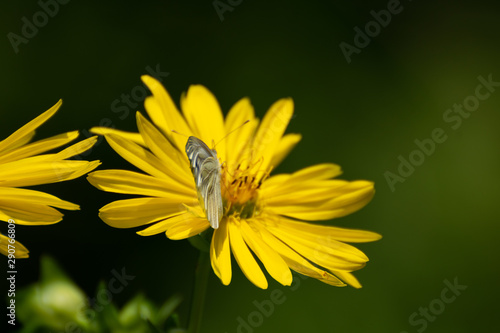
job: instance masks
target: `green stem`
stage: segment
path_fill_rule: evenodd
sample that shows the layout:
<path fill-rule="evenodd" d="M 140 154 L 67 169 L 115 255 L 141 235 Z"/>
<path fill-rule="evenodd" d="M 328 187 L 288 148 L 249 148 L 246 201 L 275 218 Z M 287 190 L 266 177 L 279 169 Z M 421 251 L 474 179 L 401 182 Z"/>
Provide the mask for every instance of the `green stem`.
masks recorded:
<path fill-rule="evenodd" d="M 204 304 L 210 269 L 210 259 L 209 252 L 200 251 L 200 255 L 197 266 L 195 274 L 195 283 L 192 300 L 191 307 L 188 329 L 188 333 L 199 333 L 201 328 L 201 324 L 203 313 Z"/>

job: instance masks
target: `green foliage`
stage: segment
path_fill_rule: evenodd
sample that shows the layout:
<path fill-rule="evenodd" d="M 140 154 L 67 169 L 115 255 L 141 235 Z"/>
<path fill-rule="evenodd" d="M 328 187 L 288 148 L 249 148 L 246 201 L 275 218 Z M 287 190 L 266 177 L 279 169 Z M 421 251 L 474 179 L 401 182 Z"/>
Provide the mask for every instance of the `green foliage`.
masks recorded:
<path fill-rule="evenodd" d="M 18 333 L 37 333 L 62 332 L 117 333 L 143 333 L 180 332 L 178 316 L 174 312 L 182 300 L 181 296 L 175 295 L 166 301 L 162 306 L 158 307 L 146 298 L 143 294 L 139 293 L 120 309 L 110 300 L 98 296 L 109 294 L 106 282 L 99 283 L 94 300 L 98 300 L 98 304 L 93 304 L 80 288 L 72 281 L 55 261 L 49 257 L 43 257 L 41 261 L 41 276 L 39 281 L 32 285 L 21 289 L 18 294 L 18 318 L 23 327 Z"/>

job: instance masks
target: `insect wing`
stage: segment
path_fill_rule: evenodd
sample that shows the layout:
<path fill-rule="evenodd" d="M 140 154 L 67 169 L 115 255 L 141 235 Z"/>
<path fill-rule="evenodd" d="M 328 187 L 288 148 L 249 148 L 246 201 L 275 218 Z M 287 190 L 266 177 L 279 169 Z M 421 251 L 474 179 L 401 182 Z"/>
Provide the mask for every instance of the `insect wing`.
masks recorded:
<path fill-rule="evenodd" d="M 199 189 L 203 200 L 206 214 L 211 226 L 215 229 L 217 229 L 223 214 L 223 207 L 221 193 L 221 187 L 220 180 L 221 182 L 220 165 L 218 159 L 213 157 L 209 157 L 202 163 L 201 172 L 201 185 Z"/>
<path fill-rule="evenodd" d="M 221 179 L 220 163 L 214 150 L 210 150 L 206 144 L 198 138 L 190 136 L 186 145 L 186 153 L 190 161 L 192 171 L 195 181 L 198 193 L 200 195 L 204 205 L 205 213 L 210 224 L 216 230 L 223 215 L 223 208 L 220 183 Z"/>

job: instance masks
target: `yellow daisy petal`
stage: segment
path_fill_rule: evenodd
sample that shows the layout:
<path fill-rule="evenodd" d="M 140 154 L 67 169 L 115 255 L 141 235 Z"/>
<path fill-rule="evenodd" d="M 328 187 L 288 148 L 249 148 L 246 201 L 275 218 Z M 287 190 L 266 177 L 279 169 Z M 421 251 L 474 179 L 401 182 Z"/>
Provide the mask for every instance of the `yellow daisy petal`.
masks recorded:
<path fill-rule="evenodd" d="M 19 141 L 25 142 L 25 138 L 32 135 L 32 132 L 35 130 L 55 114 L 62 104 L 62 100 L 60 100 L 48 110 L 37 117 L 23 126 L 8 137 L 0 142 L 0 152 L 8 151 L 11 148 L 19 146 Z"/>
<path fill-rule="evenodd" d="M 304 205 L 312 203 L 318 204 L 327 202 L 334 197 L 341 195 L 349 191 L 349 182 L 338 180 L 329 180 L 294 182 L 292 178 L 289 178 L 286 183 L 279 186 L 270 187 L 266 186 L 262 189 L 261 194 L 262 199 L 267 205 L 276 206 L 300 204 Z"/>
<path fill-rule="evenodd" d="M 208 220 L 200 218 L 190 215 L 184 214 L 182 219 L 181 217 L 178 222 L 166 231 L 166 236 L 173 240 L 178 240 L 188 238 L 197 235 L 210 227 Z"/>
<path fill-rule="evenodd" d="M 197 197 L 196 190 L 182 185 L 175 181 L 168 178 L 158 178 L 132 171 L 120 170 L 109 170 L 96 171 L 89 174 L 87 178 L 92 185 L 101 190 L 110 192 L 128 194 L 133 194 L 146 196 L 171 198 L 180 202 L 186 202 L 193 201 L 197 202 Z"/>
<path fill-rule="evenodd" d="M 300 234 L 286 231 L 276 227 L 268 227 L 268 230 L 276 237 L 307 259 L 316 264 L 329 270 L 348 271 L 353 271 L 364 267 L 366 261 L 359 257 L 345 252 L 338 252 L 331 250 L 326 251 L 323 246 L 314 244 L 309 240 L 302 239 Z"/>
<path fill-rule="evenodd" d="M 156 125 L 160 128 L 170 141 L 176 143 L 178 149 L 183 151 L 188 138 L 178 134 L 175 134 L 171 131 L 174 130 L 188 136 L 192 135 L 191 130 L 173 102 L 169 94 L 163 87 L 159 81 L 148 75 L 141 76 L 141 80 L 148 86 L 153 95 L 152 97 L 147 97 L 145 101 L 145 108 L 149 116 Z"/>
<path fill-rule="evenodd" d="M 53 161 L 47 161 L 45 156 L 41 155 L 3 164 L 0 165 L 0 186 L 8 187 L 13 187 L 28 186 L 51 183 L 69 180 L 76 178 L 96 168 L 101 163 L 98 161 L 91 162 L 71 160 Z"/>
<path fill-rule="evenodd" d="M 139 113 L 137 113 L 137 122 L 139 130 L 146 143 L 148 148 L 170 168 L 169 174 L 172 174 L 180 183 L 184 179 L 191 177 L 192 174 L 189 168 L 189 162 L 185 153 L 176 149 L 161 132 L 156 129 L 152 124 Z"/>
<path fill-rule="evenodd" d="M 18 216 L 16 220 L 16 224 L 23 225 L 35 225 L 32 220 L 25 220 L 19 219 L 19 217 Z M 6 214 L 0 210 L 0 221 L 7 221 L 13 217 L 11 216 Z M 49 223 L 47 224 L 51 224 L 53 223 Z"/>
<path fill-rule="evenodd" d="M 114 136 L 123 138 L 123 139 L 131 141 L 139 145 L 144 146 L 145 146 L 145 143 L 142 137 L 139 133 L 128 132 L 114 129 L 112 128 L 98 127 L 94 127 L 90 129 L 90 132 L 99 135 L 112 135 Z"/>
<path fill-rule="evenodd" d="M 166 219 L 156 222 L 151 226 L 136 233 L 142 236 L 149 236 L 154 235 L 165 232 L 170 228 L 179 222 L 186 219 L 192 216 L 189 212 L 183 212 L 178 215 L 172 216 Z"/>
<path fill-rule="evenodd" d="M 358 280 L 353 274 L 349 272 L 333 271 L 333 273 L 348 284 L 357 289 L 362 288 L 362 286 L 360 282 Z"/>
<path fill-rule="evenodd" d="M 33 131 L 25 133 L 25 135 L 16 140 L 13 144 L 10 145 L 5 149 L 1 151 L 0 150 L 0 154 L 6 154 L 13 150 L 14 150 L 21 147 L 30 142 L 37 132 L 33 130 Z"/>
<path fill-rule="evenodd" d="M 189 125 L 197 137 L 203 141 L 211 148 L 213 143 L 217 143 L 217 156 L 223 160 L 226 160 L 226 144 L 225 140 L 219 141 L 225 137 L 225 133 L 223 117 L 220 107 L 214 95 L 203 86 L 199 85 L 193 85 L 189 87 L 187 94 L 181 100 L 182 111 Z"/>
<path fill-rule="evenodd" d="M 53 149 L 64 145 L 72 141 L 78 137 L 78 131 L 74 131 L 55 136 L 29 144 L 23 146 L 17 149 L 13 149 L 8 152 L 4 154 L 0 154 L 0 163 L 5 163 L 40 154 Z"/>
<path fill-rule="evenodd" d="M 319 280 L 328 284 L 341 287 L 347 285 L 335 276 L 314 266 L 303 257 L 286 245 L 265 229 L 263 227 L 260 231 L 263 238 L 267 244 L 280 254 L 290 268 L 299 273 Z"/>
<path fill-rule="evenodd" d="M 112 227 L 121 228 L 128 228 L 135 227 L 155 222 L 178 214 L 185 211 L 183 204 L 166 198 L 135 198 L 133 199 L 128 199 L 115 201 L 101 208 L 99 215 L 102 220 Z"/>
<path fill-rule="evenodd" d="M 88 138 L 77 143 L 63 150 L 56 154 L 54 154 L 53 159 L 57 160 L 58 159 L 67 159 L 78 155 L 90 149 L 97 141 L 97 136 L 93 136 L 93 137 Z"/>
<path fill-rule="evenodd" d="M 226 118 L 225 125 L 225 132 L 229 133 L 233 131 L 226 140 L 226 164 L 233 170 L 244 160 L 250 158 L 250 148 L 254 132 L 258 125 L 259 121 L 255 118 L 253 108 L 248 98 L 243 98 L 236 103 L 230 110 Z M 242 125 L 246 121 L 250 121 L 243 126 Z M 248 163 L 242 165 L 243 169 Z M 241 128 L 236 129 L 241 126 Z"/>
<path fill-rule="evenodd" d="M 280 190 L 280 187 L 283 186 L 287 185 L 290 180 L 292 176 L 293 175 L 287 174 L 278 174 L 267 178 L 260 189 L 260 193 L 264 194 L 264 193 L 268 194 L 268 191 L 277 189 Z M 277 192 L 273 193 L 276 194 Z"/>
<path fill-rule="evenodd" d="M 259 234 L 252 230 L 252 229 L 244 219 L 240 223 L 240 228 L 243 238 L 247 244 L 257 256 L 264 265 L 266 269 L 272 277 L 283 285 L 291 285 L 292 279 L 292 275 L 288 266 L 284 260 L 280 257 L 276 251 L 264 242 Z"/>
<path fill-rule="evenodd" d="M 335 227 L 295 221 L 284 217 L 280 217 L 273 220 L 269 219 L 262 219 L 271 225 L 282 229 L 286 229 L 291 232 L 294 232 L 301 235 L 307 235 L 308 237 L 315 236 L 344 242 L 359 243 L 375 241 L 380 239 L 383 237 L 377 233 L 369 231 Z"/>
<path fill-rule="evenodd" d="M 275 230 L 276 228 L 286 232 L 292 235 L 300 235 L 300 242 L 314 248 L 318 255 L 322 255 L 324 253 L 341 257 L 346 260 L 358 263 L 363 263 L 368 261 L 368 257 L 361 251 L 353 246 L 338 241 L 332 231 L 327 230 L 330 227 L 313 225 L 309 223 L 297 222 L 291 220 L 283 217 L 278 216 L 276 217 L 263 218 L 261 223 L 265 223 L 266 227 L 271 231 Z M 319 231 L 319 230 L 323 229 L 324 233 L 311 232 L 311 230 Z"/>
<path fill-rule="evenodd" d="M 333 178 L 338 176 L 342 174 L 342 170 L 338 165 L 331 163 L 324 163 L 302 169 L 292 174 L 294 182 L 298 182 L 316 180 L 323 180 Z"/>
<path fill-rule="evenodd" d="M 26 202 L 13 200 L 9 200 L 8 198 L 2 198 L 0 201 L 0 216 L 2 220 L 15 219 L 16 224 L 27 225 L 47 225 L 56 223 L 62 220 L 63 214 L 54 208 L 41 204 L 34 204 L 26 205 Z"/>
<path fill-rule="evenodd" d="M 218 229 L 214 230 L 214 234 L 212 238 L 210 250 L 210 254 L 212 267 L 214 271 L 224 285 L 229 285 L 232 278 L 232 272 L 230 250 L 230 243 L 227 223 L 221 223 Z"/>
<path fill-rule="evenodd" d="M 142 147 L 132 142 L 113 135 L 106 135 L 106 139 L 112 148 L 121 156 L 129 162 L 145 172 L 155 177 L 162 178 L 175 178 L 175 175 L 169 166 L 165 165 L 159 158 Z M 192 180 L 182 179 L 185 186 L 190 187 L 192 186 Z"/>
<path fill-rule="evenodd" d="M 29 252 L 27 248 L 22 244 L 18 241 L 14 239 L 12 243 L 10 238 L 2 234 L 0 234 L 0 253 L 6 256 L 10 255 L 8 254 L 13 254 L 16 260 L 17 259 L 28 258 L 29 256 Z"/>
<path fill-rule="evenodd" d="M 89 162 L 85 161 L 74 161 L 72 160 L 68 161 L 66 160 L 61 162 L 56 163 L 52 162 L 54 169 L 58 171 L 59 178 L 58 180 L 59 182 L 64 181 L 75 179 L 84 175 L 90 172 L 99 166 L 102 163 L 99 161 L 93 161 Z M 66 168 L 75 168 L 77 170 L 67 176 L 64 175 Z M 87 162 L 85 163 L 74 163 L 76 162 Z"/>
<path fill-rule="evenodd" d="M 266 169 L 271 166 L 271 162 L 276 150 L 288 124 L 293 114 L 293 108 L 294 108 L 292 99 L 288 98 L 289 99 L 282 99 L 274 103 L 264 117 L 256 133 L 253 145 L 254 149 L 254 160 L 262 158 L 261 168 Z"/>
<path fill-rule="evenodd" d="M 316 202 L 308 202 L 304 200 L 301 205 L 297 203 L 301 200 L 297 199 L 290 204 L 280 201 L 273 203 L 268 201 L 268 212 L 278 215 L 283 215 L 303 220 L 327 220 L 344 216 L 354 212 L 362 208 L 372 199 L 374 194 L 373 183 L 364 181 L 351 182 L 347 185 L 341 188 L 344 193 L 336 196 L 328 201 L 321 200 Z"/>
<path fill-rule="evenodd" d="M 42 192 L 33 190 L 16 188 L 4 187 L 0 187 L 0 198 L 3 198 L 4 201 L 12 201 L 19 202 L 21 205 L 24 201 L 25 206 L 26 205 L 36 204 L 45 205 L 68 210 L 78 210 L 79 206 L 70 202 L 62 200 L 55 196 Z"/>
<path fill-rule="evenodd" d="M 281 174 L 269 177 L 263 185 L 261 190 L 264 192 L 277 187 L 279 191 L 284 192 L 289 192 L 290 188 L 302 183 L 305 182 L 309 183 L 315 181 L 325 180 L 336 177 L 342 173 L 340 166 L 329 163 L 324 163 L 302 169 L 292 174 Z M 274 191 L 273 196 L 280 192 Z"/>
<path fill-rule="evenodd" d="M 300 141 L 302 137 L 300 134 L 287 134 L 281 138 L 272 158 L 270 165 L 274 168 L 278 166 L 288 155 L 291 151 Z"/>
<path fill-rule="evenodd" d="M 252 283 L 258 287 L 263 289 L 267 289 L 268 285 L 267 281 L 263 273 L 244 241 L 241 234 L 240 228 L 234 223 L 236 222 L 230 220 L 228 224 L 229 232 L 229 237 L 232 251 L 237 262 L 239 266 L 245 275 Z"/>
<path fill-rule="evenodd" d="M 347 194 L 353 193 L 357 191 L 362 191 L 373 192 L 373 183 L 366 181 L 356 181 L 350 182 L 342 180 L 329 180 L 294 182 L 292 178 L 280 187 L 269 188 L 262 189 L 262 197 L 266 204 L 271 206 L 292 205 L 296 204 L 301 205 L 307 205 L 311 204 L 318 205 L 343 197 Z"/>

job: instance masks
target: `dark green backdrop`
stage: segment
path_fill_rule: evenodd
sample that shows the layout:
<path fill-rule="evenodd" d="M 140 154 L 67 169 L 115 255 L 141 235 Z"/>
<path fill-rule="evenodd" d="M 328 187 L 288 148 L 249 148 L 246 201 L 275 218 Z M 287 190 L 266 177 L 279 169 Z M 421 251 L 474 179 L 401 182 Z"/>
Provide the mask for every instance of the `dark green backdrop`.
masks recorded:
<path fill-rule="evenodd" d="M 499 12 L 494 2 L 452 1 L 439 2 L 403 0 L 398 7 L 393 1 L 232 1 L 232 11 L 224 11 L 222 22 L 211 1 L 72 1 L 60 6 L 57 14 L 15 50 L 8 36 L 22 35 L 23 16 L 33 23 L 33 16 L 42 9 L 36 1 L 11 2 L 1 4 L 0 83 L 0 134 L 3 138 L 63 98 L 63 108 L 37 133 L 37 139 L 76 129 L 84 131 L 104 121 L 120 129 L 136 130 L 134 113 L 144 107 L 115 109 L 112 102 L 141 84 L 140 75 L 148 73 L 147 66 L 165 71 L 163 82 L 176 101 L 191 83 L 205 84 L 217 97 L 225 113 L 240 97 L 249 96 L 260 118 L 275 99 L 290 96 L 295 100 L 295 115 L 287 131 L 303 133 L 303 140 L 277 171 L 290 172 L 315 163 L 334 162 L 343 166 L 345 180 L 368 179 L 376 183 L 375 199 L 359 213 L 330 222 L 335 225 L 374 230 L 385 236 L 380 242 L 359 245 L 372 260 L 358 275 L 365 288 L 334 288 L 308 278 L 293 291 L 272 281 L 268 290 L 259 290 L 248 281 L 237 268 L 231 286 L 223 286 L 211 272 L 204 325 L 206 332 L 237 332 L 239 316 L 246 319 L 256 310 L 254 302 L 269 299 L 272 289 L 282 289 L 286 298 L 253 332 L 419 332 L 493 332 L 498 330 L 498 218 L 499 123 L 500 87 L 491 87 L 490 95 L 473 106 L 479 76 L 500 82 Z M 37 187 L 81 205 L 82 211 L 65 213 L 63 222 L 49 227 L 17 227 L 17 236 L 31 250 L 31 258 L 18 264 L 18 286 L 27 285 L 37 280 L 41 254 L 52 254 L 87 293 L 93 294 L 100 278 L 110 279 L 112 269 L 124 268 L 136 278 L 114 299 L 120 306 L 139 290 L 158 303 L 179 290 L 187 297 L 180 310 L 184 319 L 187 311 L 197 252 L 187 241 L 170 241 L 163 235 L 140 237 L 133 230 L 108 228 L 96 215 L 102 205 L 125 196 L 99 192 L 82 179 L 73 182 Z M 431 138 L 433 129 L 443 129 L 447 141 L 435 145 L 434 152 L 392 191 L 385 176 L 387 171 L 398 174 L 399 156 L 418 158 L 416 141 Z M 355 26 L 363 30 L 376 14 L 389 6 L 396 13 L 381 31 L 372 30 L 369 44 L 352 54 L 348 63 L 339 45 L 343 42 L 354 46 Z M 131 168 L 103 142 L 87 158 L 102 160 L 102 168 Z M 439 301 L 447 279 L 451 284 L 455 280 L 468 288 L 447 305 Z M 466 102 L 476 109 L 457 126 L 456 120 L 444 121 L 451 107 Z M 431 306 L 439 314 L 430 321 L 412 325 L 408 318 L 421 307 Z"/>

